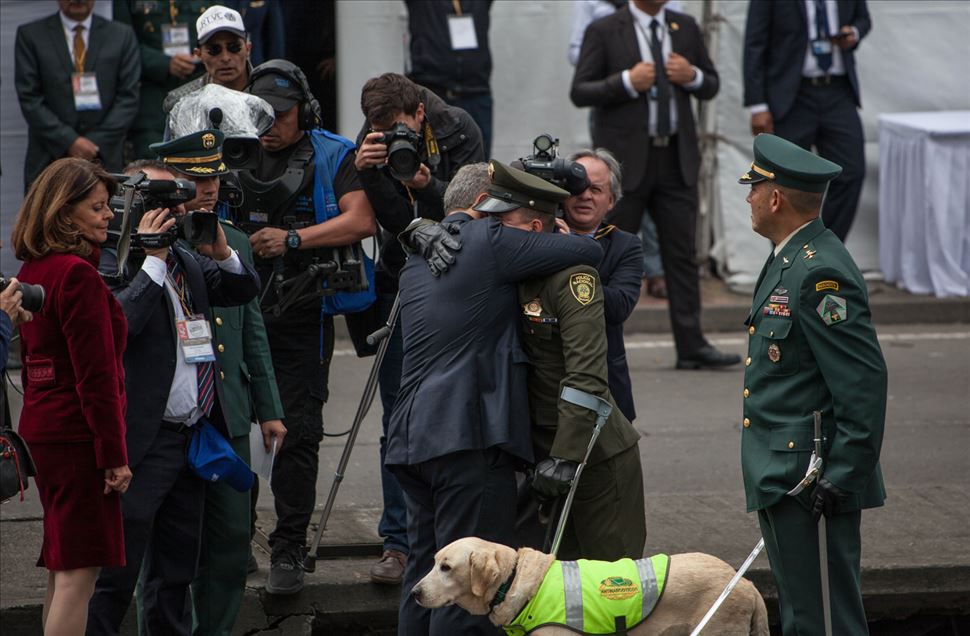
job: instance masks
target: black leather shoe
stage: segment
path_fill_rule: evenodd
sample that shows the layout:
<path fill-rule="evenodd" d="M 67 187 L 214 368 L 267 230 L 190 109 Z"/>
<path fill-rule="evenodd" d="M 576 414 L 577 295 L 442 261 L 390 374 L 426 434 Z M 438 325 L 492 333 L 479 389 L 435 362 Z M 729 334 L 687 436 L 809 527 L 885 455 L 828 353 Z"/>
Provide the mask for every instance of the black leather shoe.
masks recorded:
<path fill-rule="evenodd" d="M 676 369 L 688 369 L 721 368 L 731 366 L 741 362 L 740 356 L 733 354 L 726 354 L 719 351 L 711 345 L 706 345 L 689 357 L 678 358 L 676 365 Z"/>

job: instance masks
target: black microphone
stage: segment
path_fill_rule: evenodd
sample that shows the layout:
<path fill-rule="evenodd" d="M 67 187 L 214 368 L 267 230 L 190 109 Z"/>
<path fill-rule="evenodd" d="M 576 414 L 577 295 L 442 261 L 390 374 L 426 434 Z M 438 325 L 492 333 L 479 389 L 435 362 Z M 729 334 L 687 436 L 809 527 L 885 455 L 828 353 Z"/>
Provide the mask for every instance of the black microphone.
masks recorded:
<path fill-rule="evenodd" d="M 211 124 L 214 129 L 219 129 L 223 120 L 223 112 L 220 108 L 216 107 L 209 110 L 209 119 Z"/>

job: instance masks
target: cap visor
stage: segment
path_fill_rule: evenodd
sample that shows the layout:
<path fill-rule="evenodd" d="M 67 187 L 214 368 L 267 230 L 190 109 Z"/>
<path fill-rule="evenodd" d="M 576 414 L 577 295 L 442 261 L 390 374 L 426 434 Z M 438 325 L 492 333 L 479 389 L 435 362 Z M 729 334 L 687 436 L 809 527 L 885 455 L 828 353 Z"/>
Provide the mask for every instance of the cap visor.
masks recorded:
<path fill-rule="evenodd" d="M 505 213 L 523 207 L 519 203 L 512 201 L 507 201 L 489 196 L 482 201 L 477 205 L 473 207 L 473 210 L 484 213 Z"/>
<path fill-rule="evenodd" d="M 190 166 L 186 168 L 181 167 L 175 164 L 165 164 L 169 167 L 174 169 L 179 173 L 183 175 L 199 178 L 216 176 L 220 176 L 230 173 L 224 162 L 221 163 L 213 165 L 202 165 L 203 170 L 192 170 L 194 166 Z"/>
<path fill-rule="evenodd" d="M 766 180 L 767 178 L 751 169 L 739 178 L 738 183 L 744 185 L 748 185 L 762 181 Z"/>
<path fill-rule="evenodd" d="M 230 28 L 220 28 L 208 33 L 202 38 L 199 39 L 199 44 L 204 45 L 211 37 L 217 33 L 222 32 L 229 32 L 237 35 L 244 38 L 246 37 L 246 31 Z"/>
<path fill-rule="evenodd" d="M 298 103 L 298 100 L 280 96 L 270 94 L 266 94 L 252 93 L 267 102 L 273 108 L 275 112 L 280 113 L 285 112 L 289 110 Z"/>

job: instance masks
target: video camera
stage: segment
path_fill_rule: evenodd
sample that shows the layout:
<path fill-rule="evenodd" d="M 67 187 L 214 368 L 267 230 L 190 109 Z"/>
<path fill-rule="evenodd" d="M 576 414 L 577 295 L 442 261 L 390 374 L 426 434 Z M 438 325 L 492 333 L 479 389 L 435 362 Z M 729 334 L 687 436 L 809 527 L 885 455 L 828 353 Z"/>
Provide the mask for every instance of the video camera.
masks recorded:
<path fill-rule="evenodd" d="M 554 138 L 549 134 L 544 133 L 535 138 L 533 142 L 533 154 L 511 163 L 512 166 L 539 177 L 553 184 L 566 190 L 572 195 L 578 195 L 590 187 L 585 167 L 581 164 L 558 156 L 558 148 L 559 140 Z"/>
<path fill-rule="evenodd" d="M 131 248 L 154 249 L 171 246 L 177 239 L 183 239 L 193 245 L 208 245 L 215 242 L 218 228 L 218 216 L 212 213 L 203 211 L 190 211 L 175 218 L 176 222 L 168 231 L 158 234 L 137 234 L 137 228 L 145 212 L 157 208 L 172 208 L 196 198 L 195 182 L 181 179 L 165 180 L 149 180 L 143 171 L 133 176 L 123 175 L 112 175 L 120 182 L 119 193 L 109 199 L 109 205 L 115 214 L 108 227 L 109 242 L 120 241 L 127 216 L 131 237 Z M 126 204 L 130 197 L 130 204 L 126 211 Z"/>
<path fill-rule="evenodd" d="M 395 179 L 401 181 L 410 181 L 420 169 L 421 161 L 417 148 L 420 142 L 420 137 L 404 123 L 397 123 L 392 129 L 383 132 L 382 136 L 376 141 L 387 146 L 387 167 L 391 176 Z"/>

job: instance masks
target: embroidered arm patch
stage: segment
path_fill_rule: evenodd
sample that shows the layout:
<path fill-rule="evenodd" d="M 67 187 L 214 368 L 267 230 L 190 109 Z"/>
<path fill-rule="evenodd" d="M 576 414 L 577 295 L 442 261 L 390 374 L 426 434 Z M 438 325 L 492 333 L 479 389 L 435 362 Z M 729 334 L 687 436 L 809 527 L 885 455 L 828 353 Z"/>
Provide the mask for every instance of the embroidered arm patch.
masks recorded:
<path fill-rule="evenodd" d="M 596 290 L 595 287 L 595 279 L 592 275 L 584 273 L 575 273 L 570 276 L 569 281 L 569 285 L 570 291 L 574 298 L 582 305 L 587 305 L 594 299 Z"/>
<path fill-rule="evenodd" d="M 847 303 L 844 298 L 830 294 L 826 294 L 817 306 L 816 311 L 827 326 L 842 322 L 847 319 Z"/>

